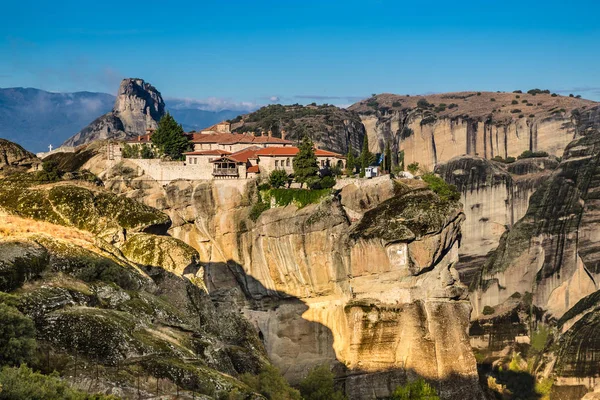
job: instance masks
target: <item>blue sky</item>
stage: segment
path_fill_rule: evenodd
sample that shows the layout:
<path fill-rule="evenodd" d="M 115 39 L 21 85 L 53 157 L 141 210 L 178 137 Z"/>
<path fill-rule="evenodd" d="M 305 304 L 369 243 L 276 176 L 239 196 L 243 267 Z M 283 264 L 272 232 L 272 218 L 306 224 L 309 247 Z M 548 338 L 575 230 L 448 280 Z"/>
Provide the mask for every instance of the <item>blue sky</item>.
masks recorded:
<path fill-rule="evenodd" d="M 360 1 L 284 1 L 118 1 L 17 1 L 4 2 L 0 29 L 0 87 L 27 86 L 53 91 L 98 91 L 114 93 L 122 77 L 140 77 L 152 83 L 168 98 L 212 99 L 216 102 L 243 102 L 261 104 L 275 101 L 287 103 L 316 101 L 347 105 L 372 93 L 386 92 L 414 94 L 466 90 L 509 91 L 536 87 L 577 94 L 600 101 L 600 2 L 585 0 L 571 2 L 547 0 L 395 1 L 382 0 Z"/>

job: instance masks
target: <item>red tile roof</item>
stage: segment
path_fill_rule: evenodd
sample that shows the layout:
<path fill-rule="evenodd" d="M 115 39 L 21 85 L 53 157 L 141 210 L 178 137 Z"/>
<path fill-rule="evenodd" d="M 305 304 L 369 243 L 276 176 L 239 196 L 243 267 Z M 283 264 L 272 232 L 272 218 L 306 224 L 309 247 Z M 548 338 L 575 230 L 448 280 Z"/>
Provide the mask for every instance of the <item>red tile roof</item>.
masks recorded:
<path fill-rule="evenodd" d="M 151 141 L 150 138 L 151 134 L 148 134 L 144 135 L 138 135 L 136 138 L 124 141 L 127 143 L 148 143 Z"/>
<path fill-rule="evenodd" d="M 211 161 L 212 162 L 220 161 L 222 159 L 226 159 L 240 163 L 246 163 L 250 159 L 257 159 L 257 152 L 262 149 L 259 147 L 253 146 L 234 153 L 230 153 L 230 154 L 215 160 Z"/>
<path fill-rule="evenodd" d="M 250 167 L 247 170 L 248 173 L 260 173 L 260 170 L 258 165 L 254 165 Z"/>
<path fill-rule="evenodd" d="M 232 154 L 228 151 L 215 149 L 216 150 L 206 150 L 200 151 L 186 152 L 182 154 L 187 155 L 216 155 L 220 156 Z"/>
<path fill-rule="evenodd" d="M 193 133 L 191 136 L 192 143 L 199 143 L 234 144 L 240 143 L 257 144 L 292 144 L 293 142 L 284 139 L 271 137 L 261 136 L 255 137 L 257 136 L 229 133 L 217 133 L 211 134 Z"/>
<path fill-rule="evenodd" d="M 270 147 L 264 148 L 257 152 L 257 156 L 295 156 L 299 151 L 298 147 L 290 146 L 288 147 Z M 345 158 L 341 155 L 333 152 L 319 149 L 316 149 L 314 154 L 318 157 L 324 157 Z"/>

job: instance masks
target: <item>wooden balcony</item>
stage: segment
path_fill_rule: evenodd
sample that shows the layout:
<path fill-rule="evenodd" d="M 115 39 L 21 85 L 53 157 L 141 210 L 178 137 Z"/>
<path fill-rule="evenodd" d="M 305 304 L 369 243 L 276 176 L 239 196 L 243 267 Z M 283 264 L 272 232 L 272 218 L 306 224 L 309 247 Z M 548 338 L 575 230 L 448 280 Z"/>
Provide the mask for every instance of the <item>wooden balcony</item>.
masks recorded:
<path fill-rule="evenodd" d="M 213 171 L 212 175 L 216 177 L 239 177 L 238 168 L 214 168 Z"/>

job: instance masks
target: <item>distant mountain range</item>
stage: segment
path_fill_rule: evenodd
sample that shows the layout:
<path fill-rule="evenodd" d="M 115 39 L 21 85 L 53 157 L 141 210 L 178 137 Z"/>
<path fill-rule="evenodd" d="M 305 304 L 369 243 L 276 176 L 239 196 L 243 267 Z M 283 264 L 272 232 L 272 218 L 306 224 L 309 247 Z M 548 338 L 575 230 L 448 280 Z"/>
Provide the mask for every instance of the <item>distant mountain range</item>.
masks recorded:
<path fill-rule="evenodd" d="M 55 93 L 33 88 L 0 88 L 0 137 L 18 143 L 28 150 L 34 152 L 46 151 L 50 143 L 56 148 L 67 139 L 88 125 L 98 117 L 110 111 L 115 103 L 115 96 L 104 93 L 91 92 Z M 211 111 L 200 109 L 201 105 L 195 104 L 182 100 L 173 99 L 165 101 L 167 109 L 183 127 L 187 131 L 200 129 L 225 119 L 229 119 L 248 112 L 248 110 L 233 110 Z"/>

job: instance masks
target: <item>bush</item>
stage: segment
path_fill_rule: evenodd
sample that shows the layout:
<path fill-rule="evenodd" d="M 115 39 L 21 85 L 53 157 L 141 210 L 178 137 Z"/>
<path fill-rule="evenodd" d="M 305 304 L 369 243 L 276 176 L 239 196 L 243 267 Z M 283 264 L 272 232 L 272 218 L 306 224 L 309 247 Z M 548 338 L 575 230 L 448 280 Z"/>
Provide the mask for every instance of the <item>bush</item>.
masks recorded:
<path fill-rule="evenodd" d="M 517 100 L 512 100 L 511 104 L 515 105 L 519 103 L 518 102 Z"/>
<path fill-rule="evenodd" d="M 477 96 L 481 96 L 481 92 L 477 92 Z"/>
<path fill-rule="evenodd" d="M 260 191 L 268 190 L 272 188 L 271 187 L 269 183 L 263 183 L 259 185 L 258 184 L 257 189 Z"/>
<path fill-rule="evenodd" d="M 396 107 L 395 108 L 403 106 L 402 105 L 402 103 L 398 101 L 394 101 L 392 104 L 392 107 Z"/>
<path fill-rule="evenodd" d="M 489 306 L 485 306 L 482 311 L 482 314 L 485 315 L 490 315 L 494 314 L 495 310 L 493 307 Z"/>
<path fill-rule="evenodd" d="M 117 398 L 113 396 L 97 394 L 89 394 L 73 389 L 65 382 L 59 379 L 58 374 L 46 375 L 34 372 L 24 364 L 18 368 L 3 367 L 0 373 L 0 383 L 2 388 L 0 395 L 0 400 L 29 400 L 33 399 L 44 400 L 116 400 Z"/>
<path fill-rule="evenodd" d="M 517 160 L 515 158 L 510 156 L 505 159 L 500 156 L 496 156 L 491 159 L 494 161 L 505 163 L 506 164 L 513 163 Z"/>
<path fill-rule="evenodd" d="M 151 148 L 151 147 L 146 144 L 141 145 L 140 156 L 143 159 L 152 159 L 154 158 L 154 154 Z"/>
<path fill-rule="evenodd" d="M 512 113 L 514 114 L 519 113 L 523 112 L 519 109 L 515 109 L 511 110 L 511 114 Z"/>
<path fill-rule="evenodd" d="M 521 94 L 523 92 L 520 90 L 516 90 L 512 92 L 515 93 Z"/>
<path fill-rule="evenodd" d="M 42 162 L 42 170 L 37 172 L 35 179 L 40 182 L 52 182 L 59 181 L 62 175 L 62 171 L 59 169 L 58 162 L 54 160 L 50 160 Z"/>
<path fill-rule="evenodd" d="M 312 369 L 304 380 L 302 380 L 299 386 L 300 392 L 304 400 L 344 400 L 346 398 L 341 391 L 335 390 L 334 381 L 334 375 L 331 371 L 328 365 L 321 365 Z"/>
<path fill-rule="evenodd" d="M 241 375 L 240 378 L 243 382 L 255 391 L 261 394 L 271 400 L 301 400 L 302 398 L 297 390 L 290 387 L 286 380 L 282 377 L 278 370 L 274 366 L 266 365 L 257 376 L 246 373 Z"/>
<path fill-rule="evenodd" d="M 275 200 L 275 204 L 282 207 L 291 204 L 295 204 L 299 209 L 309 204 L 313 204 L 317 203 L 325 196 L 331 193 L 330 189 L 319 189 L 315 190 L 303 189 L 285 189 L 281 188 L 279 189 L 272 189 L 265 194 L 265 197 L 269 199 L 273 198 Z"/>
<path fill-rule="evenodd" d="M 519 159 L 536 158 L 541 157 L 548 157 L 548 153 L 543 151 L 539 151 L 533 152 L 529 150 L 527 150 L 522 153 L 522 154 L 518 156 L 518 160 Z"/>
<path fill-rule="evenodd" d="M 271 187 L 276 188 L 282 187 L 286 185 L 288 183 L 289 179 L 287 172 L 285 170 L 277 169 L 271 172 L 269 176 L 269 182 L 271 186 Z"/>
<path fill-rule="evenodd" d="M 255 221 L 259 218 L 262 213 L 270 208 L 270 204 L 265 202 L 260 201 L 254 204 L 251 209 L 249 216 L 253 221 Z"/>
<path fill-rule="evenodd" d="M 551 96 L 552 97 L 556 97 L 559 96 L 555 93 L 552 93 Z"/>
<path fill-rule="evenodd" d="M 411 174 L 416 175 L 418 172 L 420 168 L 420 166 L 418 162 L 413 162 L 407 166 L 407 169 Z"/>
<path fill-rule="evenodd" d="M 428 108 L 433 104 L 431 104 L 425 99 L 422 98 L 418 100 L 417 105 L 418 108 Z"/>
<path fill-rule="evenodd" d="M 13 366 L 32 361 L 36 347 L 35 334 L 35 328 L 32 320 L 28 317 L 24 315 L 16 308 L 10 305 L 4 303 L 0 303 L 0 362 L 4 365 L 8 365 Z"/>
<path fill-rule="evenodd" d="M 430 189 L 435 192 L 439 196 L 441 200 L 446 201 L 458 201 L 460 198 L 460 194 L 455 185 L 449 184 L 440 177 L 432 173 L 427 173 L 422 176 L 423 181 L 427 183 Z"/>
<path fill-rule="evenodd" d="M 332 176 L 326 176 L 321 179 L 320 184 L 321 188 L 326 189 L 333 188 L 331 187 L 335 186 L 336 182 L 335 178 Z"/>
<path fill-rule="evenodd" d="M 439 397 L 437 393 L 434 388 L 429 385 L 424 379 L 420 378 L 419 379 L 396 388 L 391 398 L 393 400 L 439 400 Z"/>
<path fill-rule="evenodd" d="M 450 103 L 452 104 L 448 105 L 448 108 L 451 109 L 458 107 L 458 104 L 454 103 Z"/>
<path fill-rule="evenodd" d="M 491 98 L 490 100 L 491 102 L 495 102 L 497 100 L 495 98 Z"/>
<path fill-rule="evenodd" d="M 537 88 L 536 88 L 528 91 L 527 93 L 532 95 L 541 94 L 550 94 L 550 90 L 541 90 Z"/>

